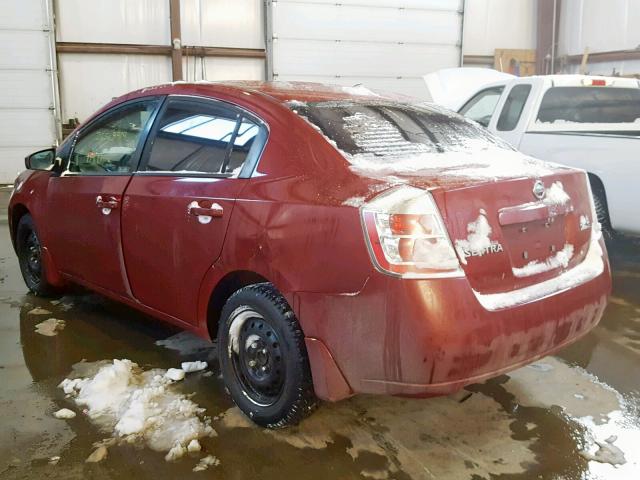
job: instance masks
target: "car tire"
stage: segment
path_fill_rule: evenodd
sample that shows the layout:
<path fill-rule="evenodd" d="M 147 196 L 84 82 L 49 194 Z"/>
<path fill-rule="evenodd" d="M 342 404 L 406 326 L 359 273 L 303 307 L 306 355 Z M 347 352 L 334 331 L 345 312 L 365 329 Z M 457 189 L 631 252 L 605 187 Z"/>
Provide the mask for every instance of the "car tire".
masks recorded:
<path fill-rule="evenodd" d="M 599 195 L 594 193 L 594 204 L 597 218 L 601 225 L 604 231 L 611 232 L 611 226 L 607 207 L 606 200 Z"/>
<path fill-rule="evenodd" d="M 293 311 L 284 298 L 271 283 L 261 283 L 247 286 L 235 292 L 224 305 L 219 323 L 218 346 L 219 361 L 225 385 L 237 406 L 258 425 L 274 429 L 297 424 L 317 406 L 303 333 Z"/>
<path fill-rule="evenodd" d="M 613 229 L 611 225 L 608 209 L 608 204 L 604 187 L 599 179 L 590 176 L 591 187 L 596 215 L 598 221 L 601 225 L 603 231 L 610 235 L 613 233 Z"/>
<path fill-rule="evenodd" d="M 56 290 L 52 285 L 47 282 L 46 277 L 45 268 L 41 260 L 41 245 L 35 224 L 30 214 L 24 214 L 19 221 L 16 230 L 16 248 L 20 269 L 25 283 L 31 292 L 40 296 L 51 296 L 55 294 Z"/>

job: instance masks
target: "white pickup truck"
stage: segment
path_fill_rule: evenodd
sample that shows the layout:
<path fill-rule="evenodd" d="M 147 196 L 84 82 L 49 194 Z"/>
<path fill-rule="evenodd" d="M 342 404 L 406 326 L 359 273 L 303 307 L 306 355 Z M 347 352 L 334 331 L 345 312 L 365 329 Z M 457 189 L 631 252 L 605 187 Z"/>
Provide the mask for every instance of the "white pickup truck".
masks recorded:
<path fill-rule="evenodd" d="M 583 169 L 588 172 L 599 220 L 605 229 L 640 235 L 640 98 L 640 80 L 626 78 L 573 75 L 559 75 L 505 78 L 501 73 L 500 81 L 476 85 L 471 96 L 468 90 L 466 96 L 457 94 L 458 105 L 434 99 L 483 125 L 521 151 L 534 157 Z M 473 72 L 458 69 L 461 75 L 473 76 Z M 433 74 L 425 78 L 429 89 L 429 79 Z"/>

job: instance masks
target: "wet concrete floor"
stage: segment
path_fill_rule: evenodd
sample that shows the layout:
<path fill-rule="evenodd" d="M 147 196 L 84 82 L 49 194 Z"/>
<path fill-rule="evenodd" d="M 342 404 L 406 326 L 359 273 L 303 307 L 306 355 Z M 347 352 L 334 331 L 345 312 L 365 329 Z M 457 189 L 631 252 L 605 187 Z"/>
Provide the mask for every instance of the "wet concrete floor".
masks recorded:
<path fill-rule="evenodd" d="M 77 293 L 52 301 L 28 295 L 10 244 L 6 219 L 0 216 L 0 478 L 127 478 L 148 479 L 171 478 L 270 479 L 274 478 L 335 479 L 373 478 L 378 479 L 640 479 L 640 241 L 614 240 L 608 244 L 614 265 L 614 293 L 602 323 L 591 333 L 556 357 L 549 357 L 507 375 L 467 387 L 467 395 L 425 400 L 362 396 L 335 404 L 325 404 L 300 426 L 286 431 L 269 432 L 253 427 L 232 404 L 218 375 L 214 348 L 121 305 L 89 293 Z M 201 441 L 204 452 L 166 463 L 164 455 L 136 445 L 110 446 L 107 458 L 98 463 L 84 463 L 94 449 L 92 445 L 106 436 L 82 414 L 67 420 L 54 418 L 53 411 L 75 407 L 57 386 L 78 362 L 128 358 L 144 368 L 175 368 L 184 360 L 209 360 L 214 374 L 192 373 L 176 386 L 206 410 L 218 435 Z M 65 328 L 52 337 L 36 333 L 36 325 L 49 317 L 65 321 Z M 200 473 L 191 470 L 205 453 L 215 455 L 220 463 Z"/>

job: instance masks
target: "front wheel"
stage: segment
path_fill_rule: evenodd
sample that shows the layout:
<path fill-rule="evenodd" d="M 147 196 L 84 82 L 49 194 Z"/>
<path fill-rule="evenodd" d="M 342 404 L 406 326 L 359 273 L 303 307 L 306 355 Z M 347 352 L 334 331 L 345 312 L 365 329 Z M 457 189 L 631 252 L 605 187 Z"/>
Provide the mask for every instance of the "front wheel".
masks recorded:
<path fill-rule="evenodd" d="M 42 262 L 42 250 L 40 240 L 34 223 L 31 215 L 25 214 L 20 219 L 16 231 L 16 248 L 21 272 L 24 280 L 27 286 L 34 294 L 42 296 L 47 296 L 55 294 L 55 288 L 47 282 L 45 272 L 44 266 Z"/>
<path fill-rule="evenodd" d="M 317 402 L 314 392 L 308 359 L 303 335 L 295 315 L 282 295 L 269 282 L 244 287 L 232 295 L 223 308 L 220 320 L 218 340 L 218 353 L 224 381 L 236 405 L 258 425 L 270 428 L 279 428 L 296 424 L 313 410 Z"/>

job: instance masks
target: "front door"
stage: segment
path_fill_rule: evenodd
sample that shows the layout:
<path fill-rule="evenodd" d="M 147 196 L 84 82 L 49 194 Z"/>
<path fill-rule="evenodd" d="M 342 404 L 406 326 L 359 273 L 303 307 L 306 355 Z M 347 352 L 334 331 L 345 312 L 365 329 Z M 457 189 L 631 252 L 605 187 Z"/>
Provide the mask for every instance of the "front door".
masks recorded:
<path fill-rule="evenodd" d="M 127 102 L 105 113 L 80 131 L 69 156 L 67 170 L 59 176 L 50 177 L 47 193 L 47 244 L 58 270 L 80 281 L 122 295 L 130 295 L 124 265 L 121 244 L 121 212 L 123 195 L 138 161 L 146 129 L 160 102 L 158 98 Z"/>
<path fill-rule="evenodd" d="M 169 97 L 158 115 L 145 149 L 140 170 L 133 177 L 124 197 L 122 214 L 124 258 L 134 297 L 145 305 L 189 323 L 195 323 L 199 290 L 207 271 L 220 255 L 234 204 L 247 176 L 243 168 L 259 155 L 267 130 L 256 120 L 237 108 L 223 102 L 181 97 Z"/>

